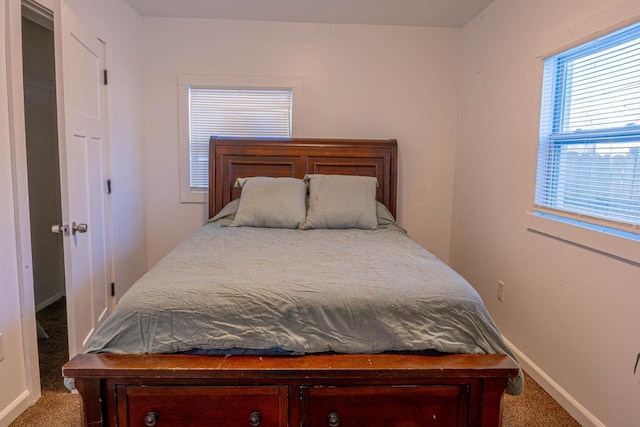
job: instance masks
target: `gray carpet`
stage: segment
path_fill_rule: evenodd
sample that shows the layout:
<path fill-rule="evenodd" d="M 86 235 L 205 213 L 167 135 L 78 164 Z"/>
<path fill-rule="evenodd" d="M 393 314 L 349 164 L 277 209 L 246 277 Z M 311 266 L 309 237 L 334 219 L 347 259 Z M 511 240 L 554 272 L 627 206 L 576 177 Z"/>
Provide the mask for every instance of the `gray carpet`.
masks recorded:
<path fill-rule="evenodd" d="M 37 313 L 37 319 L 50 338 L 38 340 L 42 388 L 42 398 L 9 426 L 13 427 L 77 427 L 81 425 L 80 400 L 78 394 L 71 394 L 63 385 L 61 374 L 61 367 L 67 360 L 68 350 L 65 300 L 64 298 Z M 523 395 L 515 397 L 506 395 L 504 399 L 503 420 L 503 427 L 571 427 L 580 425 L 537 384 L 529 376 L 525 374 L 525 390 Z"/>

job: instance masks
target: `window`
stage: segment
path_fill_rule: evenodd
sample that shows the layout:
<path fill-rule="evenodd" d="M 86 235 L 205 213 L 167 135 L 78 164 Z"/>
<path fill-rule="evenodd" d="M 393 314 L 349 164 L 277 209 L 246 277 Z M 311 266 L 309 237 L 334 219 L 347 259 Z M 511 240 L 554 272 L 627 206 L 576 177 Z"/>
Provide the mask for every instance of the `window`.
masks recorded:
<path fill-rule="evenodd" d="M 636 235 L 640 234 L 640 23 L 639 23 L 545 59 L 544 70 L 535 202 L 535 212 L 556 215 L 571 221 L 579 221 L 619 230 Z"/>
<path fill-rule="evenodd" d="M 180 76 L 179 81 L 180 93 L 181 175 L 181 202 L 205 202 L 208 189 L 208 167 L 209 141 L 211 136 L 256 137 L 292 137 L 293 121 L 294 99 L 299 97 L 299 82 L 293 79 L 255 78 L 248 77 Z"/>

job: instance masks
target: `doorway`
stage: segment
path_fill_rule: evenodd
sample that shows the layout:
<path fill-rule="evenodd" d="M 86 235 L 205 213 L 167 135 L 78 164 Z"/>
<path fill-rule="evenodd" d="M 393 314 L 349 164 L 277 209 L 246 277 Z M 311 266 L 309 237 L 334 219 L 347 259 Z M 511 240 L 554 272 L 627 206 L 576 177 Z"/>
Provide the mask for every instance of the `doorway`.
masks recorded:
<path fill-rule="evenodd" d="M 27 8 L 23 8 L 22 27 L 22 43 L 25 125 L 31 244 L 34 296 L 38 333 L 39 363 L 43 390 L 48 388 L 48 371 L 59 372 L 59 367 L 52 365 L 51 354 L 63 354 L 60 366 L 68 356 L 66 316 L 64 256 L 62 236 L 51 232 L 52 225 L 62 223 L 60 175 L 57 116 L 54 36 L 53 21 Z M 53 352 L 50 347 L 54 344 L 60 348 Z M 53 312 L 58 319 L 52 319 L 49 312 Z M 60 324 L 65 329 L 60 331 Z M 42 348 L 48 348 L 45 353 Z"/>
<path fill-rule="evenodd" d="M 111 259 L 108 165 L 106 76 L 105 67 L 106 43 L 96 36 L 94 28 L 83 21 L 63 0 L 55 22 L 61 28 L 53 28 L 53 12 L 40 8 L 31 0 L 22 0 L 22 11 L 25 29 L 22 65 L 26 81 L 35 73 L 38 89 L 35 93 L 39 102 L 33 109 L 27 95 L 23 101 L 25 105 L 25 156 L 27 188 L 29 203 L 29 210 L 37 216 L 41 214 L 39 193 L 52 201 L 52 215 L 38 224 L 34 222 L 27 224 L 34 236 L 29 243 L 33 253 L 34 308 L 40 308 L 62 296 L 66 296 L 67 328 L 69 357 L 82 352 L 89 338 L 111 311 L 113 303 L 113 267 Z M 60 271 L 53 274 L 51 269 L 42 269 L 48 287 L 41 292 L 38 253 L 41 243 L 37 238 L 46 239 L 51 243 L 42 260 Z M 29 110 L 45 116 L 36 122 L 34 138 L 30 138 Z M 50 186 L 44 190 L 32 183 L 40 181 L 43 163 L 51 173 L 44 181 Z M 27 33 L 29 26 L 42 36 L 36 43 L 32 34 Z M 48 85 L 46 81 L 55 81 L 56 85 L 45 91 L 39 90 Z M 50 141 L 46 149 L 39 146 L 45 138 Z M 56 282 L 50 279 L 54 275 L 61 279 Z M 24 84 L 26 93 L 31 85 Z M 42 120 L 53 125 L 44 126 Z M 35 153 L 32 160 L 30 151 Z"/>

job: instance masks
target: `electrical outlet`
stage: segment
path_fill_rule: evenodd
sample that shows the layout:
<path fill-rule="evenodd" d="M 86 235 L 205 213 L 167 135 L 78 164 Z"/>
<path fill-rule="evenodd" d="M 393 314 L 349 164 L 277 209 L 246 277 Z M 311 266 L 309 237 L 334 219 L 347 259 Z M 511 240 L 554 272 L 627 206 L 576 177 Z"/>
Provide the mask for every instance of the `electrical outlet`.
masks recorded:
<path fill-rule="evenodd" d="M 497 297 L 500 302 L 504 302 L 504 291 L 505 283 L 501 281 L 498 281 L 498 293 Z"/>
<path fill-rule="evenodd" d="M 4 359 L 4 354 L 3 337 L 1 333 L 0 334 L 0 361 L 1 363 Z"/>

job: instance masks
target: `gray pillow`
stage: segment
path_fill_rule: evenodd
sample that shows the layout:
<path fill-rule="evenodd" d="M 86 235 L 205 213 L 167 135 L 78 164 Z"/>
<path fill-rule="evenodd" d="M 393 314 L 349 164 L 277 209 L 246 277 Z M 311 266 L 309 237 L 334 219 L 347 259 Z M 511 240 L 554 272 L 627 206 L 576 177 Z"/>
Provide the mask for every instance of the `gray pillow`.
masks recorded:
<path fill-rule="evenodd" d="M 393 230 L 399 231 L 405 234 L 408 232 L 397 224 L 395 219 L 385 205 L 379 202 L 376 202 L 377 214 L 378 228 L 382 229 Z"/>
<path fill-rule="evenodd" d="M 251 177 L 253 178 L 237 178 L 235 185 L 243 188 L 236 215 L 230 226 L 238 226 L 276 228 L 298 228 L 304 223 L 306 212 L 306 199 L 307 185 L 302 179 L 294 178 Z"/>
<path fill-rule="evenodd" d="M 364 229 L 377 229 L 378 225 L 376 209 L 376 195 L 377 181 L 376 177 L 359 176 L 310 174 L 305 176 L 305 181 L 309 182 L 309 206 L 306 219 L 302 228 L 307 229 L 318 228 L 341 229 L 353 228 Z"/>
<path fill-rule="evenodd" d="M 209 223 L 217 221 L 223 219 L 227 219 L 232 221 L 234 219 L 237 212 L 240 200 L 239 198 L 233 200 L 226 205 L 213 217 L 208 220 Z"/>

